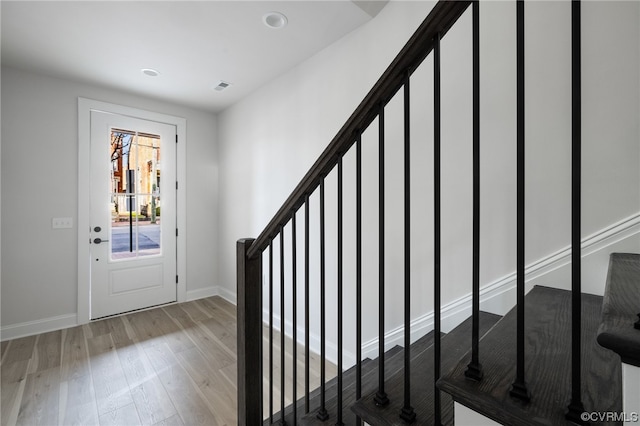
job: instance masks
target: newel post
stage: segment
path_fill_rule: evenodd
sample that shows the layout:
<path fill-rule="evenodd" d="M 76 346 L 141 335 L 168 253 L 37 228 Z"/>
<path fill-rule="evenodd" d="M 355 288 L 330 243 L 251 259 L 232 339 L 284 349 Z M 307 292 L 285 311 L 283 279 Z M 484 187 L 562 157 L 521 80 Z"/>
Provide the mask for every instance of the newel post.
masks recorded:
<path fill-rule="evenodd" d="M 259 255 L 252 259 L 248 258 L 247 253 L 255 239 L 240 239 L 237 244 L 237 355 L 238 375 L 237 379 L 238 405 L 238 425 L 257 425 L 262 423 L 262 363 L 261 359 L 262 329 L 262 309 L 261 305 L 262 295 L 261 281 L 262 267 L 262 256 Z"/>

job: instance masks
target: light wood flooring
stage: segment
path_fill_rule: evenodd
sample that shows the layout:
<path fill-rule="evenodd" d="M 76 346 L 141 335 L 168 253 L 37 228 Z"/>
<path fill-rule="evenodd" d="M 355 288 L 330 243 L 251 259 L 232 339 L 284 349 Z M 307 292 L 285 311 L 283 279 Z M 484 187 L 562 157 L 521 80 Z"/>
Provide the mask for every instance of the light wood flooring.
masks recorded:
<path fill-rule="evenodd" d="M 220 425 L 237 425 L 236 378 L 236 307 L 222 298 L 212 297 L 180 304 L 175 304 L 106 319 L 63 330 L 2 342 L 0 371 L 1 385 L 0 425 L 16 425 Z M 280 348 L 278 334 L 274 332 L 274 411 L 279 411 Z M 286 377 L 288 385 L 285 393 L 287 406 L 291 401 L 292 359 L 291 355 L 292 341 L 285 342 Z M 298 347 L 298 399 L 302 396 L 304 385 L 303 349 Z M 319 358 L 312 353 L 310 365 L 312 390 L 319 385 Z M 327 364 L 327 380 L 335 375 L 335 366 Z M 267 414 L 268 392 L 263 392 Z M 268 380 L 265 376 L 265 391 Z"/>

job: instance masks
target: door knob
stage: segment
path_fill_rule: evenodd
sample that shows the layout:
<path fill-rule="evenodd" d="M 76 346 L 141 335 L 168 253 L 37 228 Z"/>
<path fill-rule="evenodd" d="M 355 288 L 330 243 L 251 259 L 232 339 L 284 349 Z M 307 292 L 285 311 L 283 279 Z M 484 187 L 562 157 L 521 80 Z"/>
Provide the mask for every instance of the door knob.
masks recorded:
<path fill-rule="evenodd" d="M 100 238 L 96 238 L 92 241 L 94 242 L 92 243 L 99 244 L 103 242 L 107 242 L 110 240 L 104 240 Z"/>
<path fill-rule="evenodd" d="M 97 226 L 94 228 L 95 233 L 96 232 L 100 232 L 101 231 L 101 227 Z"/>

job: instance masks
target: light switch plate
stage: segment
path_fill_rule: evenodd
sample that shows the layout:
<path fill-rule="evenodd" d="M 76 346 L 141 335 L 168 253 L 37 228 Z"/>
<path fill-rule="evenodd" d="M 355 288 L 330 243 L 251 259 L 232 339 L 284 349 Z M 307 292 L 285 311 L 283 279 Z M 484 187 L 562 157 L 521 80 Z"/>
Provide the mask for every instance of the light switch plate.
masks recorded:
<path fill-rule="evenodd" d="M 52 229 L 63 229 L 72 228 L 73 226 L 73 218 L 71 217 L 62 217 L 60 218 L 53 218 L 52 221 Z"/>

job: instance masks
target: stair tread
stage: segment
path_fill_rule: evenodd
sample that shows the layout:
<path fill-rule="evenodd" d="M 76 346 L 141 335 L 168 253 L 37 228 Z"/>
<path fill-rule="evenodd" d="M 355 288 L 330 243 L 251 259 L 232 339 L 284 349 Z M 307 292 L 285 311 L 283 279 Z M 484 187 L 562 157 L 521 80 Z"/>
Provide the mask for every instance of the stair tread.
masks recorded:
<path fill-rule="evenodd" d="M 298 424 L 306 417 L 314 416 L 320 403 L 320 388 L 316 388 L 310 392 L 309 397 L 310 415 L 305 413 L 304 394 L 297 402 L 297 410 Z M 346 388 L 356 381 L 355 380 L 356 369 L 354 365 L 343 373 L 343 378 Z M 363 375 L 367 374 L 375 368 L 375 362 L 369 358 L 362 360 L 362 369 Z M 337 378 L 333 378 L 325 383 L 325 395 L 335 393 L 335 388 L 337 385 Z M 293 419 L 293 405 L 291 404 L 285 408 L 285 418 L 288 424 L 294 424 Z M 280 419 L 280 411 L 274 414 L 274 421 L 278 422 Z M 264 425 L 269 425 L 269 419 L 265 419 Z M 397 347 L 392 349 L 399 352 L 401 348 Z M 329 402 L 327 398 L 325 405 Z M 302 424 L 307 424 L 303 422 Z"/>
<path fill-rule="evenodd" d="M 357 414 L 366 422 L 373 425 L 400 425 L 405 424 L 399 417 L 400 411 L 403 405 L 404 385 L 404 353 L 401 354 L 402 363 L 393 375 L 387 377 L 385 384 L 385 390 L 390 401 L 385 407 L 377 407 L 373 401 L 377 388 L 373 390 L 354 405 L 352 409 Z M 424 351 L 415 351 L 412 344 L 411 382 L 412 404 L 415 411 L 417 424 L 433 424 L 433 369 L 434 347 L 430 344 Z M 442 338 L 442 358 L 441 371 L 445 371 L 454 366 L 458 359 L 467 351 L 471 341 L 471 319 L 468 319 Z M 442 419 L 444 424 L 452 424 L 453 416 L 453 406 L 451 398 L 447 394 L 441 393 Z M 490 329 L 500 319 L 498 315 L 480 312 L 480 330 L 481 334 Z"/>
<path fill-rule="evenodd" d="M 328 420 L 324 421 L 317 419 L 316 414 L 320 405 L 318 397 L 315 401 L 315 404 L 310 404 L 314 409 L 307 415 L 301 418 L 300 425 L 316 425 L 335 424 L 337 407 L 336 394 L 336 389 L 337 379 L 333 378 L 331 382 L 332 386 L 326 386 L 326 394 L 325 407 L 330 416 Z M 356 402 L 355 393 L 355 378 L 349 383 L 345 380 L 345 387 L 343 391 L 343 421 L 345 425 L 357 425 L 356 416 L 349 408 Z M 378 358 L 376 358 L 365 371 L 364 367 L 361 383 L 361 391 L 363 395 L 368 393 L 377 387 L 378 379 Z M 385 352 L 385 374 L 387 377 L 399 369 L 402 365 L 403 354 L 402 347 L 398 346 L 397 345 Z M 429 334 L 423 338 L 427 343 L 429 338 Z"/>
<path fill-rule="evenodd" d="M 634 323 L 639 320 L 640 308 L 640 254 L 618 253 L 611 254 L 602 311 L 602 321 L 598 333 L 598 343 L 620 355 L 623 362 L 640 367 L 640 330 L 634 328 Z"/>
<path fill-rule="evenodd" d="M 532 395 L 530 403 L 525 404 L 509 397 L 509 389 L 515 378 L 516 360 L 516 309 L 512 310 L 488 333 L 480 341 L 480 361 L 484 369 L 484 379 L 477 383 L 464 377 L 468 355 L 438 381 L 439 388 L 452 395 L 454 400 L 500 423 L 512 425 L 571 424 L 564 417 L 571 393 L 571 365 L 570 360 L 571 346 L 571 295 L 569 291 L 536 286 L 525 298 L 525 355 L 525 380 Z M 600 316 L 602 297 L 582 294 L 582 399 L 586 412 L 621 412 L 621 369 L 619 359 L 616 355 L 598 345 L 595 338 Z"/>
<path fill-rule="evenodd" d="M 321 425 L 326 424 L 315 417 L 320 405 L 320 387 L 310 392 L 309 401 L 310 410 L 308 414 L 304 414 L 304 398 L 298 399 L 298 424 L 303 425 Z M 356 425 L 356 418 L 348 408 L 355 399 L 355 365 L 344 372 L 343 380 L 344 386 L 343 397 L 353 401 L 343 407 L 344 425 Z M 378 372 L 378 361 L 367 358 L 362 361 L 362 389 L 373 388 L 372 382 L 377 383 Z M 332 425 L 335 421 L 336 395 L 337 378 L 333 378 L 325 383 L 325 407 L 330 414 L 331 418 L 325 422 Z M 385 359 L 390 361 L 384 366 L 388 374 L 400 367 L 401 363 L 397 358 L 402 356 L 402 347 L 398 346 L 394 346 L 385 353 Z M 285 408 L 285 418 L 288 424 L 293 424 L 293 406 L 290 405 Z M 274 413 L 274 421 L 279 421 L 280 417 L 280 413 Z M 263 425 L 270 425 L 268 419 L 266 419 Z"/>

